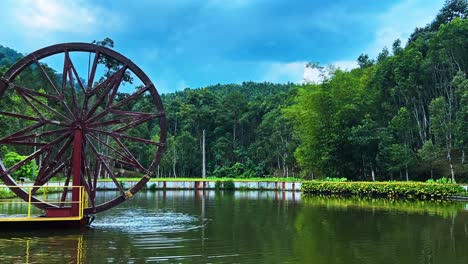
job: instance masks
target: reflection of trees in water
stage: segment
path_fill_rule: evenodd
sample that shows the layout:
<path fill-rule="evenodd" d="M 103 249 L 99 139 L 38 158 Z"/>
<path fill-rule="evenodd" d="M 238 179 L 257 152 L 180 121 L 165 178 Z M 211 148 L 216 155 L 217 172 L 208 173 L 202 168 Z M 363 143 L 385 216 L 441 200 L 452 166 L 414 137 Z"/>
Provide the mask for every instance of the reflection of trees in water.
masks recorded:
<path fill-rule="evenodd" d="M 465 247 L 468 242 L 467 220 L 468 216 L 463 210 L 465 203 L 392 201 L 379 199 L 355 199 L 325 196 L 304 197 L 298 202 L 276 199 L 274 195 L 264 195 L 272 192 L 249 192 L 258 196 L 228 192 L 166 192 L 142 192 L 124 205 L 99 215 L 95 223 L 119 223 L 119 228 L 96 224 L 94 228 L 74 231 L 58 230 L 6 233 L 0 235 L 0 263 L 77 263 L 98 263 L 109 262 L 118 263 L 159 261 L 205 263 L 209 262 L 238 263 L 254 262 L 275 263 L 468 263 Z M 182 225 L 186 228 L 176 230 L 171 227 Z M 156 216 L 168 215 L 164 221 Z M 122 228 L 128 222 L 128 228 Z"/>
<path fill-rule="evenodd" d="M 82 234 L 75 235 L 53 236 L 49 237 L 50 232 L 34 232 L 34 236 L 28 233 L 20 233 L 16 232 L 11 234 L 7 233 L 1 237 L 8 237 L 8 238 L 0 238 L 0 259 L 2 259 L 2 263 L 82 263 L 86 254 L 86 250 L 84 250 L 84 238 Z M 9 237 L 10 235 L 15 237 Z"/>
<path fill-rule="evenodd" d="M 386 263 L 468 263 L 468 257 L 466 253 L 466 246 L 468 235 L 465 222 L 468 216 L 463 210 L 465 203 L 416 201 L 394 201 L 382 199 L 366 199 L 318 196 L 318 197 L 303 198 L 303 203 L 309 210 L 301 210 L 295 222 L 296 234 L 294 250 L 300 258 L 317 260 L 317 263 L 375 263 L 379 262 Z"/>

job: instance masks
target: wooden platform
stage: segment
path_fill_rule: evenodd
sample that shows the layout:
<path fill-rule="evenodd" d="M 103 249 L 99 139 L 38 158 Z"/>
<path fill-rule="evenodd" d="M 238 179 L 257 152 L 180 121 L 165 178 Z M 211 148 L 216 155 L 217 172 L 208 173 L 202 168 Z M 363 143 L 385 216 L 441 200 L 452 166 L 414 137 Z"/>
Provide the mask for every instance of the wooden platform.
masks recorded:
<path fill-rule="evenodd" d="M 0 219 L 0 230 L 10 229 L 8 230 L 12 231 L 15 229 L 21 230 L 30 229 L 45 229 L 68 228 L 80 228 L 85 227 L 88 223 L 90 217 L 84 217 L 80 219 L 63 219 L 44 217 L 38 217 L 26 219 L 19 217 L 16 220 L 14 217 L 10 217 L 7 219 Z"/>

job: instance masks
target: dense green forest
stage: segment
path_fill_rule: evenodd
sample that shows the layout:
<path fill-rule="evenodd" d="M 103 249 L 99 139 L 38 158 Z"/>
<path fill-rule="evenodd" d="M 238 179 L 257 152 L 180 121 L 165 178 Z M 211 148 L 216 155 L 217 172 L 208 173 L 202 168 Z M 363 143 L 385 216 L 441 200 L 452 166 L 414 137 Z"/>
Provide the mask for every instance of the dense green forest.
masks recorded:
<path fill-rule="evenodd" d="M 468 181 L 468 169 L 466 158 L 468 135 L 468 83 L 466 76 L 468 61 L 468 4 L 466 0 L 452 0 L 447 2 L 433 21 L 425 27 L 416 29 L 404 46 L 396 39 L 390 49 L 384 48 L 375 60 L 363 53 L 357 60 L 360 67 L 349 71 L 331 69 L 323 83 L 298 85 L 293 83 L 283 84 L 247 82 L 240 84 L 220 84 L 197 89 L 187 89 L 173 93 L 163 94 L 162 98 L 168 120 L 168 133 L 167 148 L 158 170 L 159 177 L 200 177 L 202 169 L 202 135 L 205 130 L 207 176 L 224 177 L 269 177 L 273 176 L 317 178 L 326 177 L 344 177 L 351 180 L 424 180 L 431 178 L 449 177 L 457 181 Z M 21 55 L 8 48 L 0 46 L 0 75 Z M 153 132 L 151 126 L 140 127 L 140 133 L 149 134 Z M 146 107 L 145 101 L 131 106 L 135 110 Z M 149 147 L 140 151 L 142 155 L 148 154 L 153 150 Z"/>

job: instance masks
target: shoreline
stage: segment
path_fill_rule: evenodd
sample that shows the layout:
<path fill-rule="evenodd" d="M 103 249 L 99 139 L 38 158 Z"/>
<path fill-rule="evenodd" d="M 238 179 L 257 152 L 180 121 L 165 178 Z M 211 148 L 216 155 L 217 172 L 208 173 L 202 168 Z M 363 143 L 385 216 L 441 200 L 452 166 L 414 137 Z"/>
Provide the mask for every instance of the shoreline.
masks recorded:
<path fill-rule="evenodd" d="M 446 184 L 415 182 L 340 182 L 318 181 L 264 181 L 244 179 L 234 181 L 230 179 L 225 180 L 213 179 L 174 180 L 170 179 L 151 179 L 143 190 L 147 191 L 168 190 L 212 190 L 267 191 L 276 191 L 299 192 L 306 195 L 322 194 L 327 195 L 344 195 L 342 196 L 354 195 L 364 197 L 374 197 L 404 199 L 433 200 L 441 200 L 468 201 L 468 194 L 466 186 L 462 186 L 454 184 Z M 97 190 L 118 190 L 113 181 L 98 181 Z M 0 185 L 0 199 L 6 199 L 16 197 L 7 187 Z M 125 189 L 129 189 L 136 184 L 139 180 L 125 180 L 120 182 Z M 60 186 L 64 183 L 58 182 L 50 182 L 46 186 Z M 25 186 L 33 185 L 26 183 Z"/>

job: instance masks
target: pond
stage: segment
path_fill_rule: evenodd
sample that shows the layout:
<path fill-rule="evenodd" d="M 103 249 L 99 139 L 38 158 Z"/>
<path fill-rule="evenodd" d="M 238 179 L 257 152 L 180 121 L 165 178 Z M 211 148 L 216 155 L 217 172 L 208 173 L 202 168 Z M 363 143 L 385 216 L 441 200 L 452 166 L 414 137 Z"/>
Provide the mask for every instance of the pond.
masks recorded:
<path fill-rule="evenodd" d="M 317 196 L 301 197 L 300 193 L 243 191 L 239 192 L 189 191 L 158 191 L 140 193 L 127 202 L 118 207 L 98 215 L 90 229 L 70 230 L 1 231 L 0 236 L 0 259 L 5 263 L 140 263 L 148 262 L 179 263 L 404 263 L 468 263 L 468 204 L 464 202 L 443 202 L 397 201 Z M 100 198 L 113 194 L 101 191 Z"/>

